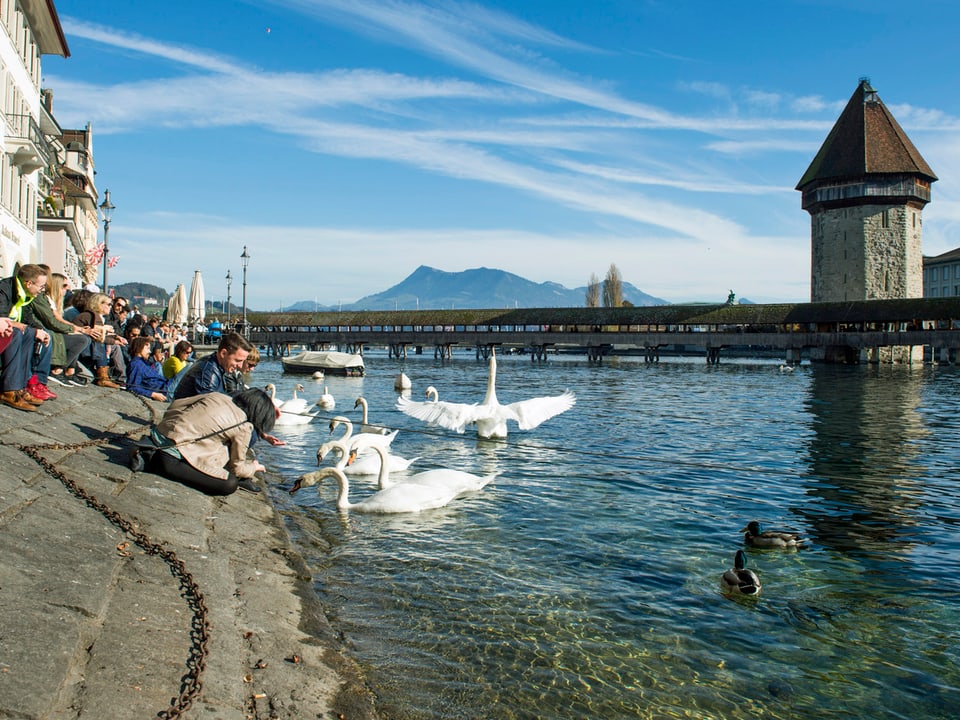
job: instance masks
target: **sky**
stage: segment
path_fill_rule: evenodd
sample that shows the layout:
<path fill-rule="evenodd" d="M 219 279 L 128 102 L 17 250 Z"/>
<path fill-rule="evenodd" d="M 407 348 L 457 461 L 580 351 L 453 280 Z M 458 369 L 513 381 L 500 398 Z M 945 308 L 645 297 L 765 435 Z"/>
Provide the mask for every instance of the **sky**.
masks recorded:
<path fill-rule="evenodd" d="M 624 280 L 667 302 L 725 301 L 730 290 L 755 302 L 809 302 L 810 222 L 795 187 L 863 76 L 870 82 L 939 178 L 923 216 L 923 252 L 934 256 L 960 246 L 960 42 L 960 6 L 950 0 L 921 0 L 907 8 L 898 0 L 781 0 L 761 3 L 670 0 L 502 0 L 478 2 L 431 0 L 167 0 L 162 3 L 118 3 L 113 0 L 54 0 L 72 56 L 42 58 L 43 87 L 53 90 L 55 116 L 62 128 L 92 127 L 97 190 L 109 189 L 116 208 L 110 227 L 111 283 L 148 282 L 172 291 L 200 269 L 208 299 L 226 300 L 229 270 L 232 303 L 241 304 L 243 247 L 248 248 L 247 306 L 260 311 L 306 300 L 333 307 L 385 290 L 424 264 L 450 273 L 485 266 L 576 289 L 615 265 Z"/>

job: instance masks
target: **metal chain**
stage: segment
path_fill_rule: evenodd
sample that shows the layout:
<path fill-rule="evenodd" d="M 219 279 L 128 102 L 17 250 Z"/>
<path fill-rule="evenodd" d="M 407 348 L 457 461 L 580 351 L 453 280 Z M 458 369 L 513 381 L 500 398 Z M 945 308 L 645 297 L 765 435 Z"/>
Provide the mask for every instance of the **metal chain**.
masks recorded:
<path fill-rule="evenodd" d="M 194 578 L 174 552 L 137 529 L 134 522 L 125 518 L 82 488 L 39 453 L 44 450 L 72 451 L 105 444 L 116 437 L 130 439 L 142 433 L 141 429 L 73 444 L 17 445 L 18 449 L 39 464 L 48 474 L 61 482 L 72 494 L 103 515 L 108 521 L 130 537 L 133 542 L 147 554 L 158 556 L 169 566 L 171 573 L 179 582 L 180 593 L 192 613 L 190 637 L 191 647 L 186 663 L 187 671 L 181 678 L 179 695 L 172 698 L 169 707 L 157 713 L 157 717 L 165 720 L 179 718 L 189 710 L 202 689 L 202 677 L 209 652 L 210 626 L 205 598 Z M 150 411 L 152 423 L 156 421 L 156 414 L 153 408 L 144 403 Z"/>

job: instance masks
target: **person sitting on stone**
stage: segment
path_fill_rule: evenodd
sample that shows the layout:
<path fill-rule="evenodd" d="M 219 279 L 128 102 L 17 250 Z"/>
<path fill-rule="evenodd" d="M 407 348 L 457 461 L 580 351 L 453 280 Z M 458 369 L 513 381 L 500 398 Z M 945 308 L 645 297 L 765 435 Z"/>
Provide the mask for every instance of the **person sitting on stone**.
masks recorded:
<path fill-rule="evenodd" d="M 74 381 L 77 360 L 83 351 L 87 349 L 91 341 L 91 331 L 87 328 L 79 328 L 71 323 L 62 320 L 62 300 L 65 288 L 69 288 L 69 280 L 62 273 L 50 273 L 46 291 L 36 296 L 28 308 L 34 318 L 51 334 L 51 368 L 49 379 L 61 385 L 81 385 Z M 40 266 L 49 271 L 47 265 Z"/>
<path fill-rule="evenodd" d="M 161 371 L 164 377 L 169 382 L 168 389 L 172 395 L 188 370 L 188 365 L 189 359 L 194 350 L 192 344 L 186 340 L 180 340 L 173 349 L 173 351 L 161 366 Z"/>
<path fill-rule="evenodd" d="M 138 395 L 158 401 L 166 401 L 171 394 L 169 384 L 150 357 L 154 342 L 149 338 L 143 337 L 137 337 L 129 344 L 131 360 L 127 368 L 127 379 L 126 388 Z"/>
<path fill-rule="evenodd" d="M 250 389 L 233 397 L 217 392 L 205 393 L 173 401 L 153 434 L 155 444 L 159 443 L 159 449 L 151 451 L 149 467 L 156 468 L 167 477 L 212 495 L 229 495 L 239 487 L 252 492 L 260 492 L 260 487 L 253 482 L 256 473 L 265 471 L 264 466 L 247 451 L 254 435 L 266 436 L 273 428 L 279 413 L 269 396 L 261 389 Z"/>
<path fill-rule="evenodd" d="M 94 293 L 88 297 L 84 310 L 75 316 L 72 322 L 79 327 L 91 328 L 94 332 L 93 339 L 87 352 L 83 357 L 85 362 L 90 364 L 95 376 L 94 383 L 99 386 L 116 389 L 122 387 L 111 380 L 109 373 L 109 363 L 107 347 L 105 343 L 109 327 L 104 324 L 104 316 L 108 314 L 112 303 L 109 297 L 101 293 Z"/>
<path fill-rule="evenodd" d="M 8 317 L 0 317 L 0 359 L 2 359 L 2 371 L 0 371 L 0 403 L 23 411 L 36 412 L 36 406 L 41 405 L 43 401 L 33 397 L 26 388 L 31 374 L 31 359 L 34 354 L 35 331 L 32 327 L 21 332 Z"/>
<path fill-rule="evenodd" d="M 54 400 L 57 396 L 47 386 L 51 365 L 52 348 L 50 335 L 43 326 L 34 316 L 30 307 L 36 297 L 44 293 L 48 275 L 47 270 L 36 264 L 25 264 L 16 268 L 13 276 L 0 280 L 0 315 L 11 320 L 14 327 L 25 333 L 35 341 L 31 355 L 30 370 L 26 389 L 30 395 L 39 400 Z"/>

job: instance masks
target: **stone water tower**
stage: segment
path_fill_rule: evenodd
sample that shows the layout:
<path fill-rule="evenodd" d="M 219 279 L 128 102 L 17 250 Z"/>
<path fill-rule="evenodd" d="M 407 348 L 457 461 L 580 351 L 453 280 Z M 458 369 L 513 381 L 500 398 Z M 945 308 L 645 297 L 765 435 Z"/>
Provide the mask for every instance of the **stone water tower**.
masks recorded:
<path fill-rule="evenodd" d="M 881 100 L 867 78 L 862 80 L 796 188 L 802 192 L 802 207 L 811 214 L 811 302 L 915 298 L 923 297 L 922 208 L 930 201 L 931 183 L 938 179 Z"/>

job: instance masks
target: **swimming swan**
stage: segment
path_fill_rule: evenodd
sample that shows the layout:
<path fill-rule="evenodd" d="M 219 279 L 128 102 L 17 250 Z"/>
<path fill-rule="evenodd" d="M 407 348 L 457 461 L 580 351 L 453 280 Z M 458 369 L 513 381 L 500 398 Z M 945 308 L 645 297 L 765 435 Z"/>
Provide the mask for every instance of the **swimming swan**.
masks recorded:
<path fill-rule="evenodd" d="M 335 416 L 329 423 L 330 432 L 333 433 L 338 426 L 342 424 L 346 427 L 346 432 L 337 438 L 349 447 L 350 447 L 355 440 L 359 448 L 367 448 L 373 445 L 378 445 L 386 448 L 390 445 L 397 435 L 399 431 L 395 430 L 388 434 L 363 432 L 353 435 L 353 423 L 344 416 Z"/>
<path fill-rule="evenodd" d="M 342 511 L 351 509 L 359 512 L 382 513 L 415 513 L 444 506 L 461 495 L 474 490 L 478 490 L 493 479 L 495 475 L 476 479 L 469 489 L 464 489 L 464 485 L 453 482 L 448 485 L 416 482 L 411 479 L 392 484 L 359 502 L 353 503 L 349 502 L 349 480 L 343 472 L 333 467 L 326 467 L 299 477 L 289 492 L 293 494 L 302 488 L 313 485 L 328 477 L 333 477 L 338 481 L 339 489 L 337 508 Z M 377 448 L 377 452 L 383 453 L 382 448 Z"/>
<path fill-rule="evenodd" d="M 437 389 L 433 386 L 429 386 L 426 388 L 425 395 L 428 402 L 439 402 L 439 395 Z"/>
<path fill-rule="evenodd" d="M 350 476 L 357 475 L 369 476 L 374 475 L 380 475 L 382 460 L 373 453 L 358 457 L 350 464 L 351 448 L 339 440 L 324 442 L 317 451 L 317 464 L 321 465 L 329 453 L 335 450 L 338 454 L 338 462 L 333 466 Z M 420 457 L 409 459 L 388 453 L 388 472 L 403 472 Z M 381 490 L 387 486 L 380 486 Z M 389 474 L 387 478 L 389 482 Z"/>
<path fill-rule="evenodd" d="M 315 404 L 323 409 L 330 410 L 334 408 L 336 403 L 334 397 L 329 392 L 327 386 L 324 386 L 324 391 Z"/>
<path fill-rule="evenodd" d="M 311 413 L 309 410 L 309 405 L 307 400 L 296 395 L 298 391 L 304 391 L 304 385 L 297 383 L 293 390 L 293 397 L 278 404 L 275 402 L 281 413 L 279 418 L 276 421 L 276 425 L 296 425 L 309 423 L 319 413 Z"/>
<path fill-rule="evenodd" d="M 489 374 L 486 395 L 480 404 L 467 404 L 436 401 L 416 402 L 403 397 L 398 398 L 396 408 L 408 415 L 428 423 L 463 433 L 467 424 L 476 422 L 478 435 L 482 438 L 504 438 L 508 436 L 507 421 L 516 421 L 520 430 L 528 430 L 536 427 L 548 419 L 570 409 L 576 402 L 575 395 L 567 389 L 562 395 L 534 398 L 501 406 L 496 397 L 496 353 L 492 353 L 489 360 Z"/>
<path fill-rule="evenodd" d="M 383 426 L 370 425 L 368 422 L 368 405 L 366 399 L 361 396 L 355 402 L 354 408 L 362 407 L 362 422 L 360 430 L 361 433 L 372 433 L 387 434 L 389 431 Z"/>
<path fill-rule="evenodd" d="M 733 594 L 752 595 L 759 595 L 762 586 L 759 578 L 752 570 L 746 569 L 746 556 L 742 550 L 738 550 L 735 555 L 734 567 L 725 571 L 721 579 L 722 586 L 725 591 Z"/>

